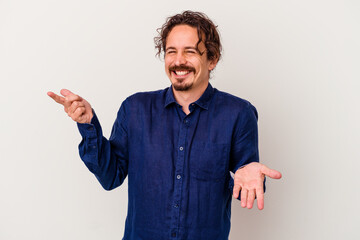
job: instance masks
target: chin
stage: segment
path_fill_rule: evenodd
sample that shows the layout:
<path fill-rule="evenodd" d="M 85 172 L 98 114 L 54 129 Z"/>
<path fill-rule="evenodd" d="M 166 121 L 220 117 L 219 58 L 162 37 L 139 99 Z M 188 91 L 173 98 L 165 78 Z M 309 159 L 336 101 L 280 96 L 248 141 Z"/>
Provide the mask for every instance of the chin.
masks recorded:
<path fill-rule="evenodd" d="M 175 83 L 174 82 L 173 87 L 176 91 L 187 91 L 191 89 L 192 88 L 192 84 L 182 84 Z"/>

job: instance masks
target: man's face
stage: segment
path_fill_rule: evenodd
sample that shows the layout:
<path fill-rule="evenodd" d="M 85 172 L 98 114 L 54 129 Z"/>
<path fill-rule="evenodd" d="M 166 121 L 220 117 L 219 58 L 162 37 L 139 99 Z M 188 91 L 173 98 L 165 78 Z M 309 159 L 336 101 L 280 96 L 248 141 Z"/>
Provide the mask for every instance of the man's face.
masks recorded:
<path fill-rule="evenodd" d="M 203 89 L 207 86 L 209 78 L 209 73 L 216 65 L 216 61 L 208 61 L 205 46 L 203 42 L 199 44 L 198 48 L 202 55 L 197 51 L 196 46 L 198 39 L 197 29 L 187 25 L 176 25 L 170 32 L 167 37 L 165 53 L 165 70 L 175 90 L 180 91 Z"/>

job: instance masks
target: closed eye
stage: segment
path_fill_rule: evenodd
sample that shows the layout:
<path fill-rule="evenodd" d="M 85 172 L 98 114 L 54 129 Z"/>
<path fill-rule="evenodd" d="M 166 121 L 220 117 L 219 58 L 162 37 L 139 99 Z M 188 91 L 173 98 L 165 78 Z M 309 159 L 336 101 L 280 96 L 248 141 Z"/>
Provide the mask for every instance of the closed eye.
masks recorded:
<path fill-rule="evenodd" d="M 198 53 L 196 51 L 192 50 L 187 50 L 186 53 L 194 54 Z"/>

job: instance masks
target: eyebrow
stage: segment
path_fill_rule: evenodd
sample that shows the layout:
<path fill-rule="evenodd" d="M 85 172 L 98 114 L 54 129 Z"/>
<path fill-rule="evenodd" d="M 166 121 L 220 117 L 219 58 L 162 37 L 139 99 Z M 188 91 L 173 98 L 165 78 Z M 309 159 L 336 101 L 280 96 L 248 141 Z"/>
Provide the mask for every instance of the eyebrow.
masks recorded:
<path fill-rule="evenodd" d="M 184 48 L 187 50 L 190 49 L 197 51 L 199 50 L 195 47 L 189 46 L 188 46 Z M 174 47 L 169 47 L 165 49 L 165 51 L 172 50 L 176 50 L 176 48 Z"/>
<path fill-rule="evenodd" d="M 173 47 L 169 47 L 164 50 L 166 51 L 171 50 L 175 50 L 177 48 Z"/>

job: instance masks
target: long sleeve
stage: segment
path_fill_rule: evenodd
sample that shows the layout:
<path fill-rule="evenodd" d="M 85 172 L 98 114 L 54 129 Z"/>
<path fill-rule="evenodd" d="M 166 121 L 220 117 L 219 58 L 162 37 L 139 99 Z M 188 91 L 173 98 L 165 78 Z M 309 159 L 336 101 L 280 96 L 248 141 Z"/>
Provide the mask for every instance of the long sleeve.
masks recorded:
<path fill-rule="evenodd" d="M 241 168 L 252 162 L 259 162 L 258 137 L 258 129 L 257 125 L 258 115 L 256 108 L 252 105 L 248 103 L 240 117 L 238 128 L 234 137 L 235 137 L 234 144 L 232 148 L 230 166 L 230 170 L 234 173 L 240 168 Z M 234 179 L 230 178 L 229 187 L 232 191 L 234 184 Z M 263 188 L 265 193 L 266 188 L 265 183 L 266 179 L 264 178 Z M 239 194 L 238 200 L 241 200 Z"/>
<path fill-rule="evenodd" d="M 240 168 L 252 162 L 259 162 L 258 139 L 258 130 L 257 123 L 258 115 L 255 107 L 248 103 L 243 109 L 243 110 L 239 115 L 238 125 L 235 133 L 231 151 L 230 170 L 234 173 Z"/>
<path fill-rule="evenodd" d="M 90 171 L 94 174 L 104 189 L 111 190 L 121 185 L 128 173 L 128 140 L 126 128 L 124 107 L 122 106 L 119 111 L 110 136 L 109 140 L 103 136 L 102 129 L 98 119 L 94 111 L 93 117 L 90 124 L 77 124 L 80 133 L 82 137 L 82 141 L 79 145 L 79 153 L 82 160 Z"/>

